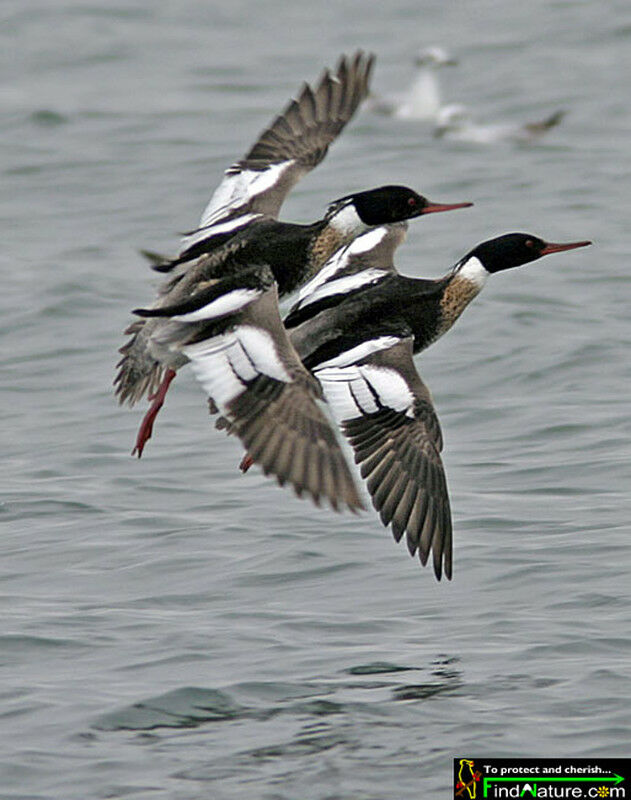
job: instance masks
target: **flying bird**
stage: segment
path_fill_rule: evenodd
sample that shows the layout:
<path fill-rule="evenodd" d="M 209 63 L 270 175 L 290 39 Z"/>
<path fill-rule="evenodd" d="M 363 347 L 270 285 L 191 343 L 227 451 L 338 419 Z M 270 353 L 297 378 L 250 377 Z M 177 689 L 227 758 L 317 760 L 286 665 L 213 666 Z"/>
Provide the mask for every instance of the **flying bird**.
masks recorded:
<path fill-rule="evenodd" d="M 186 355 L 198 380 L 212 399 L 210 411 L 223 413 L 216 426 L 237 434 L 249 450 L 241 465 L 244 472 L 254 461 L 293 486 L 299 495 L 306 491 L 318 499 L 309 471 L 321 469 L 302 446 L 296 463 L 285 423 L 303 413 L 295 384 L 314 378 L 335 419 L 350 444 L 372 502 L 384 525 L 390 525 L 397 542 L 405 536 L 410 555 L 418 554 L 424 566 L 431 556 L 436 577 L 452 577 L 452 524 L 448 491 L 441 455 L 442 433 L 432 399 L 414 364 L 413 357 L 447 332 L 493 274 L 534 261 L 546 255 L 586 246 L 591 242 L 550 243 L 528 233 L 510 233 L 481 243 L 460 259 L 444 277 L 434 280 L 403 277 L 394 266 L 393 254 L 406 236 L 407 222 L 398 222 L 374 228 L 338 250 L 300 294 L 298 301 L 281 325 L 276 303 L 267 301 L 263 282 L 239 315 L 221 323 L 215 316 L 216 305 L 252 289 L 266 277 L 265 265 L 251 266 L 251 280 L 244 283 L 242 272 L 230 286 L 224 282 L 208 288 L 184 304 L 136 313 L 162 316 L 172 327 L 171 341 Z M 303 428 L 303 445 L 313 443 L 312 434 Z"/>
<path fill-rule="evenodd" d="M 516 144 L 531 144 L 539 139 L 550 130 L 558 125 L 565 115 L 565 111 L 560 110 L 539 121 L 524 123 L 479 123 L 474 120 L 465 106 L 458 104 L 452 104 L 443 107 L 439 112 L 436 119 L 433 135 L 437 138 L 442 138 L 454 141 L 469 142 L 477 144 L 491 144 L 506 142 Z"/>
<path fill-rule="evenodd" d="M 209 337 L 227 335 L 231 344 L 219 348 L 218 380 L 230 382 L 230 371 L 251 400 L 258 390 L 275 393 L 275 408 L 294 408 L 296 412 L 285 420 L 282 454 L 267 448 L 260 458 L 262 468 L 283 483 L 288 480 L 299 493 L 306 491 L 317 501 L 326 496 L 334 507 L 344 503 L 354 510 L 362 505 L 330 425 L 315 402 L 322 391 L 286 343 L 274 348 L 282 327 L 277 306 L 279 296 L 285 296 L 314 275 L 337 249 L 371 227 L 471 204 L 435 204 L 405 186 L 384 186 L 347 195 L 333 202 L 320 220 L 306 225 L 278 221 L 277 217 L 285 197 L 294 184 L 323 159 L 329 146 L 349 121 L 367 94 L 374 58 L 359 51 L 351 58 L 342 57 L 334 74 L 326 70 L 314 90 L 306 84 L 298 95 L 259 137 L 244 157 L 228 168 L 204 212 L 197 229 L 185 237 L 178 257 L 164 260 L 150 254 L 156 270 L 170 274 L 151 308 L 137 310 L 140 317 L 125 330 L 132 337 L 122 348 L 115 384 L 119 402 L 132 405 L 148 392 L 152 403 L 140 426 L 134 451 L 140 458 L 169 387 L 179 368 L 191 360 L 204 380 L 211 371 L 200 343 Z M 234 383 L 230 391 L 222 384 L 211 393 L 247 447 L 255 448 L 254 430 L 263 422 L 260 405 L 245 405 Z M 252 393 L 249 385 L 251 369 L 264 372 Z M 296 465 L 304 462 L 302 474 Z M 183 308 L 181 315 L 171 312 Z"/>
<path fill-rule="evenodd" d="M 158 307 L 173 302 L 173 293 L 194 294 L 200 282 L 222 276 L 226 262 L 233 263 L 235 253 L 269 248 L 280 232 L 287 234 L 288 241 L 273 260 L 284 292 L 312 275 L 339 245 L 363 230 L 360 218 L 348 209 L 345 215 L 335 214 L 311 226 L 297 226 L 277 221 L 279 209 L 292 186 L 323 159 L 331 143 L 345 127 L 368 92 L 374 57 L 359 51 L 351 59 L 342 56 L 334 73 L 325 69 L 315 89 L 304 83 L 300 92 L 259 136 L 243 158 L 229 166 L 203 213 L 198 228 L 184 237 L 178 257 L 162 261 L 156 254 L 146 253 L 157 271 L 174 273 L 160 289 L 154 305 Z M 123 356 L 114 382 L 119 402 L 133 405 L 146 393 L 153 394 L 153 403 L 141 426 L 134 451 L 140 456 L 175 372 L 171 365 L 162 363 L 152 352 L 151 340 L 156 326 L 141 319 L 130 325 L 125 332 L 132 337 L 120 350 Z M 286 262 L 299 264 L 292 270 L 285 266 Z M 301 258 L 294 258 L 298 249 Z"/>
<path fill-rule="evenodd" d="M 470 302 L 479 294 L 490 275 L 534 261 L 546 255 L 586 246 L 591 242 L 550 243 L 528 233 L 510 233 L 478 244 L 443 277 L 435 280 L 412 278 L 399 274 L 393 263 L 394 252 L 405 236 L 405 222 L 376 228 L 337 252 L 317 277 L 303 288 L 298 302 L 284 321 L 299 358 L 319 382 L 333 414 L 350 444 L 373 503 L 384 525 L 390 525 L 397 542 L 405 535 L 410 555 L 417 553 L 423 566 L 431 556 L 436 577 L 452 576 L 452 525 L 449 498 L 441 454 L 443 438 L 430 393 L 414 366 L 413 356 L 429 346 L 450 329 Z"/>
<path fill-rule="evenodd" d="M 421 50 L 414 60 L 415 74 L 411 83 L 405 91 L 393 97 L 371 97 L 367 104 L 369 110 L 401 119 L 408 119 L 424 121 L 435 121 L 442 106 L 442 100 L 438 77 L 438 71 L 443 67 L 457 64 L 456 60 L 441 47 L 433 46 Z"/>
<path fill-rule="evenodd" d="M 209 397 L 210 410 L 222 414 L 221 426 L 236 434 L 247 448 L 251 459 L 261 464 L 264 472 L 275 476 L 280 484 L 290 483 L 300 497 L 305 491 L 318 503 L 324 495 L 336 509 L 341 502 L 354 509 L 362 506 L 330 422 L 315 401 L 322 398 L 322 388 L 301 362 L 283 327 L 278 306 L 279 285 L 272 265 L 260 249 L 256 258 L 244 262 L 242 250 L 222 262 L 222 278 L 202 280 L 192 272 L 197 291 L 177 291 L 177 284 L 169 294 L 170 303 L 135 310 L 135 314 L 152 323 L 150 346 L 153 357 L 173 371 L 188 363 Z M 408 218 L 470 206 L 470 203 L 436 204 L 405 187 L 388 186 L 351 196 L 355 205 L 364 216 L 374 212 L 377 197 L 385 201 L 392 219 Z M 380 200 L 377 205 L 379 218 L 385 213 Z M 350 202 L 347 197 L 333 206 Z M 199 268 L 206 269 L 203 259 Z"/>

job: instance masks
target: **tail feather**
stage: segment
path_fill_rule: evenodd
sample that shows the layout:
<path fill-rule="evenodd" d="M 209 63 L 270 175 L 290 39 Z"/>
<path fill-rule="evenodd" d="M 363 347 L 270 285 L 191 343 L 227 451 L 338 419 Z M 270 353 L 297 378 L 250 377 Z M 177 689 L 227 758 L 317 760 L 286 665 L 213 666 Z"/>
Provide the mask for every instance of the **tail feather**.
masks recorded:
<path fill-rule="evenodd" d="M 155 359 L 150 356 L 143 340 L 143 331 L 145 320 L 136 320 L 126 329 L 125 333 L 133 337 L 118 350 L 123 356 L 116 365 L 118 371 L 114 380 L 115 393 L 121 405 L 127 402 L 131 406 L 141 399 L 145 393 L 151 394 L 156 391 L 163 377 L 164 367 Z"/>
<path fill-rule="evenodd" d="M 164 273 L 170 271 L 181 262 L 177 259 L 171 259 L 163 255 L 150 250 L 140 249 L 140 254 L 149 261 L 151 268 L 158 272 Z"/>

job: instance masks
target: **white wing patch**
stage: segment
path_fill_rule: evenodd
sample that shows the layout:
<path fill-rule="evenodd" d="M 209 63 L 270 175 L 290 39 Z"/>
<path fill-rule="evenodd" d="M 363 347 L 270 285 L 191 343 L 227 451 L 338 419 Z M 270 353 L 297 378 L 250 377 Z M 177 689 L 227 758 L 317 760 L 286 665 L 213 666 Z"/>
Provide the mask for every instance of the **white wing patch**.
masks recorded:
<path fill-rule="evenodd" d="M 313 279 L 303 286 L 298 295 L 299 303 L 306 297 L 312 293 L 320 286 L 332 278 L 336 273 L 344 268 L 347 264 L 349 259 L 348 246 L 338 249 L 325 264 L 317 275 Z"/>
<path fill-rule="evenodd" d="M 388 275 L 387 271 L 374 268 L 370 268 L 356 274 L 350 275 L 327 282 L 305 297 L 304 300 L 298 303 L 298 308 L 303 308 L 325 297 L 333 295 L 349 293 L 358 288 L 364 285 L 374 283 Z"/>
<path fill-rule="evenodd" d="M 378 394 L 381 404 L 397 411 L 407 411 L 411 417 L 411 411 L 414 401 L 414 397 L 405 380 L 395 369 L 370 365 L 359 367 L 364 377 Z"/>
<path fill-rule="evenodd" d="M 257 375 L 235 335 L 230 335 L 216 338 L 184 347 L 183 351 L 191 361 L 191 368 L 196 378 L 202 386 L 207 395 L 211 396 L 220 409 L 224 411 L 227 403 L 243 392 L 245 383 Z"/>
<path fill-rule="evenodd" d="M 201 308 L 191 312 L 174 316 L 171 318 L 179 322 L 195 322 L 217 318 L 242 309 L 254 300 L 262 295 L 262 291 L 251 289 L 238 289 L 225 294 L 209 303 Z"/>
<path fill-rule="evenodd" d="M 349 253 L 352 255 L 368 252 L 374 248 L 384 239 L 388 232 L 387 228 L 382 226 L 371 230 L 356 238 L 349 246 Z"/>
<path fill-rule="evenodd" d="M 212 224 L 208 224 L 183 237 L 181 241 L 181 252 L 187 250 L 198 242 L 203 241 L 217 235 L 236 231 L 247 225 L 254 220 L 261 217 L 261 214 L 244 214 L 222 223 Z"/>
<path fill-rule="evenodd" d="M 353 365 L 357 362 L 369 355 L 380 350 L 388 349 L 401 341 L 400 337 L 390 336 L 384 336 L 364 342 L 328 360 L 317 365 L 316 370 L 320 370 L 326 367 L 345 367 Z"/>
<path fill-rule="evenodd" d="M 280 180 L 286 170 L 292 167 L 295 162 L 293 158 L 284 162 L 273 164 L 263 170 L 254 170 L 240 169 L 234 172 L 228 169 L 223 179 L 213 194 L 201 217 L 199 227 L 204 228 L 219 222 L 223 217 L 247 203 L 257 196 L 271 188 Z"/>
<path fill-rule="evenodd" d="M 339 422 L 376 412 L 378 408 L 374 398 L 361 374 L 359 367 L 349 367 L 347 368 L 327 368 L 314 372 L 322 388 L 325 398 L 332 410 L 334 418 Z"/>
<path fill-rule="evenodd" d="M 388 233 L 387 227 L 380 227 L 369 231 L 355 239 L 348 245 L 338 249 L 314 278 L 303 287 L 299 293 L 299 302 L 313 293 L 322 285 L 330 281 L 337 272 L 345 269 L 353 256 L 370 251 L 379 244 Z"/>
<path fill-rule="evenodd" d="M 252 380 L 260 373 L 287 383 L 292 380 L 279 357 L 271 335 L 265 330 L 252 326 L 242 325 L 227 333 L 207 340 L 182 347 L 182 351 L 190 360 L 193 373 L 207 394 L 212 397 L 223 412 L 228 403 L 243 392 L 247 382 Z"/>
<path fill-rule="evenodd" d="M 413 417 L 414 397 L 405 379 L 394 369 L 369 365 L 353 365 L 343 368 L 330 367 L 315 371 L 316 376 L 321 384 L 325 398 L 330 405 L 337 421 L 341 422 L 379 411 L 383 406 L 398 411 L 405 411 L 408 416 Z"/>
<path fill-rule="evenodd" d="M 259 372 L 280 381 L 289 383 L 293 380 L 286 370 L 277 352 L 274 340 L 271 334 L 264 330 L 254 326 L 244 325 L 238 327 L 235 332 L 241 344 L 246 351 L 254 366 Z"/>

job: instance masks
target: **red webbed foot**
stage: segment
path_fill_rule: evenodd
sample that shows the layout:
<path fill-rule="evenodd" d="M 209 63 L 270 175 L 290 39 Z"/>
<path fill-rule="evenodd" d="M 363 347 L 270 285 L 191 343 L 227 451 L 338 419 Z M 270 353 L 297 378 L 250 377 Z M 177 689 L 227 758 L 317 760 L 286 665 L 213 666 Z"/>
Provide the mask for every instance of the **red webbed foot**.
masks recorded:
<path fill-rule="evenodd" d="M 134 449 L 132 450 L 132 454 L 141 457 L 146 443 L 152 435 L 154 421 L 164 402 L 170 384 L 176 375 L 175 369 L 167 369 L 164 377 L 156 392 L 148 397 L 152 403 L 142 421 L 138 432 Z"/>

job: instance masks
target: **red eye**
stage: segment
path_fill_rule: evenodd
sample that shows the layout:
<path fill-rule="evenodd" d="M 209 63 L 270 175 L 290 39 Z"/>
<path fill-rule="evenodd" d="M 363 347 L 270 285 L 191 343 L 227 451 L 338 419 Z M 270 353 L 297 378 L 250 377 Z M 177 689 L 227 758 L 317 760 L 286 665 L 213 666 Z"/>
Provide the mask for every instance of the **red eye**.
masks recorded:
<path fill-rule="evenodd" d="M 413 197 L 409 197 L 408 201 L 408 205 L 413 208 L 416 204 L 416 199 Z"/>
<path fill-rule="evenodd" d="M 535 245 L 533 240 L 528 239 L 528 240 L 525 241 L 525 245 L 528 247 L 534 247 Z"/>

